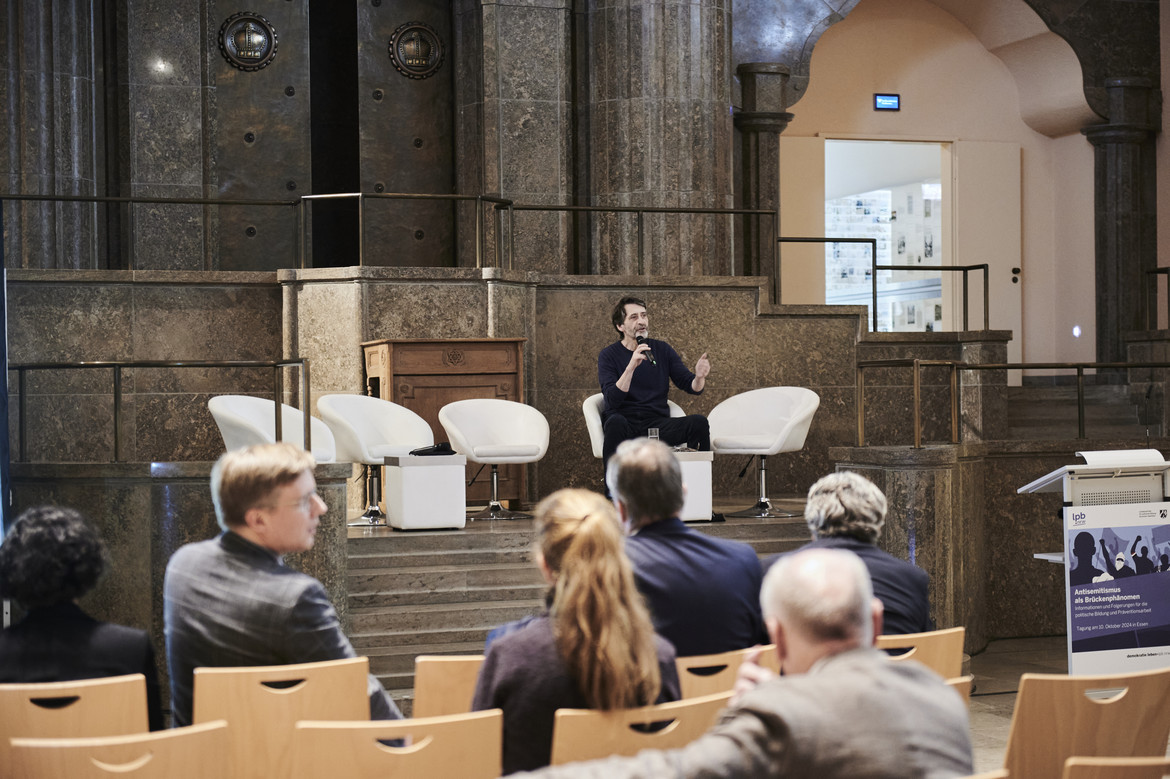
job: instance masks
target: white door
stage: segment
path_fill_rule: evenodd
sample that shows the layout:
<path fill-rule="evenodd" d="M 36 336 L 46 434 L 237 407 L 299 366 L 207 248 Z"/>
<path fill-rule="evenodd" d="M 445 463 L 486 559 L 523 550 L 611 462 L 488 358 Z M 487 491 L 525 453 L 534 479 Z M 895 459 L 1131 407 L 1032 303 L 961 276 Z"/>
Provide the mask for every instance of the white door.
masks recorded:
<path fill-rule="evenodd" d="M 957 141 L 951 144 L 951 212 L 953 223 L 953 265 L 989 264 L 990 330 L 1012 330 L 1012 338 L 1008 344 L 1008 362 L 1020 362 L 1022 357 L 1022 287 L 1025 277 L 1022 272 L 1021 186 L 1020 146 L 1010 143 L 971 141 Z M 982 329 L 983 276 L 972 273 L 969 293 L 970 329 Z M 953 280 L 952 307 L 955 329 L 961 329 L 961 278 Z M 1018 384 L 1018 376 L 1013 378 L 1009 383 Z"/>

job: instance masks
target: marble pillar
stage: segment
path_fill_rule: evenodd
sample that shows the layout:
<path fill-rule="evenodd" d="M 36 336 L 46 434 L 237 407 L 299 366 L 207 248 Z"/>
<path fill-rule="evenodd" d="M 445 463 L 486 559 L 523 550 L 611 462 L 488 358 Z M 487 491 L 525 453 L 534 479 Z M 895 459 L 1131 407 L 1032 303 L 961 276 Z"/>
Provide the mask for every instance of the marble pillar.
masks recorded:
<path fill-rule="evenodd" d="M 1149 80 L 1141 78 L 1113 78 L 1105 82 L 1109 106 L 1109 122 L 1081 130 L 1095 148 L 1095 191 L 1097 360 L 1104 362 L 1125 361 L 1124 332 L 1145 330 L 1144 315 L 1156 302 L 1156 286 L 1146 272 L 1157 267 L 1154 138 L 1159 122 L 1152 108 L 1156 91 Z"/>
<path fill-rule="evenodd" d="M 564 205 L 571 202 L 573 175 L 573 95 L 570 59 L 573 20 L 570 0 L 551 0 L 537 4 L 523 0 L 460 0 L 455 19 L 456 38 L 460 51 L 456 88 L 457 186 L 460 193 L 494 195 L 530 205 Z M 505 243 L 514 242 L 516 255 L 527 258 L 524 270 L 558 273 L 570 272 L 572 219 L 565 211 L 525 211 L 514 214 L 515 233 L 508 235 L 506 223 L 501 226 Z M 474 214 L 460 207 L 459 265 L 474 265 Z M 483 265 L 506 264 L 507 258 L 494 257 L 496 225 L 489 205 Z"/>
<path fill-rule="evenodd" d="M 587 7 L 587 46 L 593 54 L 588 64 L 588 145 L 589 205 L 605 207 L 694 208 L 733 208 L 730 75 L 731 3 L 727 0 L 698 0 L 686 4 L 656 0 L 591 0 Z M 729 275 L 732 252 L 732 219 L 721 215 L 647 214 L 641 222 L 634 213 L 595 215 L 592 230 L 593 273 L 653 275 Z"/>
<path fill-rule="evenodd" d="M 101 12 L 82 0 L 12 0 L 0 12 L 4 37 L 0 65 L 0 104 L 5 105 L 0 133 L 0 169 L 3 175 L 0 191 L 31 195 L 94 196 L 99 165 L 92 140 L 101 133 L 95 70 L 93 26 Z M 3 254 L 6 267 L 91 269 L 106 266 L 95 231 L 100 208 L 92 204 L 5 200 L 0 218 L 3 223 Z"/>
<path fill-rule="evenodd" d="M 735 126 L 741 132 L 740 148 L 741 192 L 743 208 L 769 210 L 779 214 L 779 136 L 794 116 L 786 111 L 785 89 L 790 77 L 789 67 L 773 63 L 745 63 L 737 67 L 743 96 L 742 109 L 735 114 Z M 780 231 L 779 217 L 772 219 L 760 216 L 745 218 L 743 222 L 743 274 L 759 276 L 773 280 L 770 290 L 773 302 L 781 302 L 780 279 L 776 265 L 777 258 L 776 241 Z"/>

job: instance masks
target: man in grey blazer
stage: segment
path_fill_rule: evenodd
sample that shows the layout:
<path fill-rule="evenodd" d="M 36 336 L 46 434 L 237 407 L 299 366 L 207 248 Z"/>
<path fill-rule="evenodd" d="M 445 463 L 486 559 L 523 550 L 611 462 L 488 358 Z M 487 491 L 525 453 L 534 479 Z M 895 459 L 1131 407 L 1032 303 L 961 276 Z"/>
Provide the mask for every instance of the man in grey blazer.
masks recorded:
<path fill-rule="evenodd" d="M 873 598 L 867 569 L 857 556 L 844 550 L 814 549 L 783 558 L 766 574 L 761 599 L 769 633 L 777 648 L 783 676 L 776 676 L 751 661 L 742 667 L 734 698 L 713 729 L 685 748 L 669 751 L 646 750 L 634 757 L 613 758 L 544 769 L 532 777 L 617 779 L 671 777 L 736 778 L 813 776 L 828 779 L 865 776 L 869 779 L 948 779 L 972 774 L 972 752 L 966 706 L 960 696 L 931 671 L 913 661 L 893 662 L 871 644 L 881 628 L 881 603 Z"/>
<path fill-rule="evenodd" d="M 333 660 L 356 656 L 322 584 L 314 578 L 286 567 L 282 555 L 311 549 L 320 518 L 328 508 L 316 491 L 313 456 L 296 446 L 281 443 L 234 450 L 222 456 L 211 471 L 211 490 L 218 521 L 224 531 L 216 538 L 180 547 L 168 563 L 164 586 L 164 622 L 174 727 L 191 724 L 194 668 L 274 665 Z M 376 678 L 370 675 L 367 686 L 372 719 L 397 719 L 402 715 Z"/>

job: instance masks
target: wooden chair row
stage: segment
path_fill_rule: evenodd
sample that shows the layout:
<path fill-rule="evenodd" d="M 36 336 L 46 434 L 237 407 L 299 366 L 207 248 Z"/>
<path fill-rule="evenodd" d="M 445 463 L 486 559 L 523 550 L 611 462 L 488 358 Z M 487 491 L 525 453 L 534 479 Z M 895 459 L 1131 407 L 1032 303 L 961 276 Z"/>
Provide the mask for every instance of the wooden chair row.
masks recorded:
<path fill-rule="evenodd" d="M 198 748 L 201 755 L 222 755 L 237 777 L 293 776 L 296 748 L 317 737 L 308 733 L 309 720 L 344 720 L 349 727 L 333 725 L 323 729 L 370 743 L 374 754 L 401 755 L 426 753 L 425 745 L 441 744 L 444 737 L 424 730 L 424 725 L 442 726 L 432 715 L 401 723 L 369 723 L 366 691 L 367 659 L 356 658 L 342 661 L 247 669 L 200 669 L 196 671 L 194 721 L 205 727 L 193 732 L 201 739 L 227 738 L 224 748 Z M 1081 755 L 1088 757 L 1163 756 L 1170 733 L 1170 668 L 1132 674 L 1086 677 L 1026 674 L 1021 679 L 1005 759 L 1005 770 L 1030 779 L 1061 779 L 1066 757 Z M 59 736 L 83 734 L 99 739 L 137 733 L 151 745 L 150 754 L 162 754 L 167 738 L 146 732 L 145 681 L 141 675 L 50 685 L 0 685 L 0 776 L 17 774 L 8 736 Z M 558 712 L 557 726 L 567 734 L 580 722 L 585 742 L 613 748 L 619 733 L 632 734 L 633 749 L 670 747 L 672 733 L 684 743 L 708 728 L 731 693 L 727 692 L 626 712 Z M 98 762 L 119 765 L 143 759 L 143 768 L 165 761 L 115 750 L 95 757 Z M 631 732 L 629 723 L 678 719 L 663 735 Z M 406 750 L 372 746 L 377 740 L 412 736 Z M 949 681 L 962 694 L 969 691 L 970 677 L 957 677 Z M 501 726 L 497 723 L 485 739 L 499 750 Z M 556 761 L 582 758 L 577 752 L 553 749 Z M 420 676 L 420 703 L 434 707 L 441 702 L 426 703 L 426 673 Z M 463 710 L 470 707 L 470 692 L 459 696 Z M 1073 777 L 1092 777 L 1088 765 Z M 689 703 L 696 703 L 694 718 L 686 717 Z M 1157 769 L 1152 764 L 1133 767 L 1132 771 Z M 490 754 L 490 748 L 476 748 L 476 755 Z M 431 752 L 459 753 L 454 749 L 436 749 Z M 338 754 L 337 749 L 322 749 L 323 754 Z M 226 719 L 226 728 L 211 725 Z M 342 751 L 359 753 L 356 746 Z M 414 728 L 408 733 L 393 727 Z M 728 668 L 737 661 L 727 657 Z M 115 747 L 105 743 L 90 746 Z"/>
<path fill-rule="evenodd" d="M 1164 757 L 1070 757 L 1064 762 L 1062 779 L 1162 779 L 1170 775 L 1170 758 Z M 1008 779 L 1012 776 L 1007 769 L 972 775 L 966 779 Z"/>
<path fill-rule="evenodd" d="M 196 669 L 194 726 L 156 733 L 146 733 L 144 680 L 141 675 L 47 685 L 4 685 L 0 697 L 18 701 L 20 706 L 0 706 L 0 710 L 29 714 L 37 721 L 22 724 L 14 719 L 2 721 L 5 753 L 0 772 L 4 776 L 38 779 L 42 777 L 98 777 L 124 773 L 143 779 L 154 777 L 274 777 L 304 779 L 326 775 L 418 777 L 459 776 L 468 779 L 493 779 L 501 774 L 503 723 L 501 710 L 391 721 L 369 721 L 366 691 L 367 658 L 286 666 L 227 669 Z M 557 711 L 552 752 L 554 763 L 682 746 L 709 729 L 732 694 L 727 692 L 666 704 L 612 712 L 563 710 Z M 649 733 L 632 726 L 653 722 L 670 722 L 666 727 Z M 399 746 L 382 743 L 401 739 Z"/>

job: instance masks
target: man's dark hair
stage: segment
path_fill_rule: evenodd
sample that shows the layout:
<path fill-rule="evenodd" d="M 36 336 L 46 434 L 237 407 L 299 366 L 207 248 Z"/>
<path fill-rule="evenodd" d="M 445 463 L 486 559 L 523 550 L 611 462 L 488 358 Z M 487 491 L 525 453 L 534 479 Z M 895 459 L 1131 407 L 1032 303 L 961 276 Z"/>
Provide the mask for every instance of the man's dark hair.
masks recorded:
<path fill-rule="evenodd" d="M 631 296 L 625 296 L 620 299 L 616 305 L 612 313 L 612 319 L 613 325 L 621 337 L 621 332 L 620 327 L 624 320 L 626 315 L 625 310 L 626 305 L 633 304 L 646 308 L 646 304 L 642 299 Z"/>
<path fill-rule="evenodd" d="M 97 583 L 106 568 L 105 548 L 97 532 L 80 512 L 69 508 L 50 506 L 29 508 L 18 517 L 0 547 L 0 597 L 14 599 L 27 608 L 53 605 L 74 600 L 89 592 Z"/>

